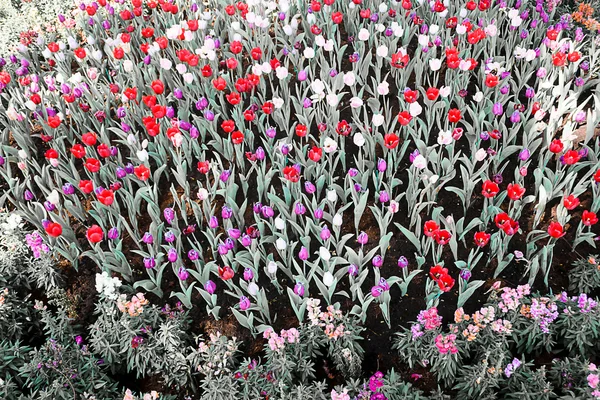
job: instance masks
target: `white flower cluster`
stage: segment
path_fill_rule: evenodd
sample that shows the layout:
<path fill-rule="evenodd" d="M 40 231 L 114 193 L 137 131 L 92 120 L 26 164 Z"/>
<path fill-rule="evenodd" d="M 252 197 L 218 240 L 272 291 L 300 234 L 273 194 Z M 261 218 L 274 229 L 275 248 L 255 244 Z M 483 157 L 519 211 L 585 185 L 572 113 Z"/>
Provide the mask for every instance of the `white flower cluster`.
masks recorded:
<path fill-rule="evenodd" d="M 105 271 L 100 274 L 96 274 L 96 288 L 97 292 L 103 294 L 108 298 L 114 300 L 118 299 L 118 292 L 117 288 L 121 286 L 122 284 L 121 280 L 115 277 L 110 277 L 108 273 Z"/>
<path fill-rule="evenodd" d="M 20 215 L 13 213 L 6 218 L 5 222 L 4 222 L 0 224 L 0 228 L 4 234 L 11 234 L 16 230 L 22 227 L 23 225 L 22 219 Z"/>

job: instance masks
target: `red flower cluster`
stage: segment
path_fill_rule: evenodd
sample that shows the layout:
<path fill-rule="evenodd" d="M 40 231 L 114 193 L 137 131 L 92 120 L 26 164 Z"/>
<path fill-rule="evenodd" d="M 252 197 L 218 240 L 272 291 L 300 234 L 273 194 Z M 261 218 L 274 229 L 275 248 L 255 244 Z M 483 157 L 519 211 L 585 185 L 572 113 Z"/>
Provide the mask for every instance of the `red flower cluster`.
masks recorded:
<path fill-rule="evenodd" d="M 433 238 L 439 245 L 444 245 L 448 244 L 452 236 L 450 232 L 444 229 L 440 229 L 439 225 L 433 220 L 430 220 L 424 223 L 424 234 L 429 237 Z"/>
<path fill-rule="evenodd" d="M 511 218 L 509 216 L 507 213 L 501 213 L 496 216 L 494 220 L 498 228 L 504 231 L 507 235 L 511 236 L 515 234 L 519 229 L 519 223 Z"/>
<path fill-rule="evenodd" d="M 435 281 L 438 285 L 438 286 L 443 292 L 447 292 L 451 290 L 454 285 L 455 281 L 448 273 L 448 269 L 443 267 L 438 264 L 430 269 L 430 275 L 431 279 Z"/>

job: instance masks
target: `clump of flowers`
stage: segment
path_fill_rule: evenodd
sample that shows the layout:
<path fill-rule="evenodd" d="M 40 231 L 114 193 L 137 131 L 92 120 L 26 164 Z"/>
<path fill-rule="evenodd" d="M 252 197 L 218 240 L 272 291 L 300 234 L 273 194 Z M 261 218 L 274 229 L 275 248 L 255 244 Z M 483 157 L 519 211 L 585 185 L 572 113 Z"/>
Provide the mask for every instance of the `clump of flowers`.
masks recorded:
<path fill-rule="evenodd" d="M 117 306 L 120 311 L 127 314 L 132 317 L 140 315 L 143 311 L 145 306 L 150 303 L 145 298 L 143 293 L 137 293 L 136 295 L 132 296 L 130 300 L 127 300 L 127 296 L 124 294 L 120 295 L 117 300 Z"/>

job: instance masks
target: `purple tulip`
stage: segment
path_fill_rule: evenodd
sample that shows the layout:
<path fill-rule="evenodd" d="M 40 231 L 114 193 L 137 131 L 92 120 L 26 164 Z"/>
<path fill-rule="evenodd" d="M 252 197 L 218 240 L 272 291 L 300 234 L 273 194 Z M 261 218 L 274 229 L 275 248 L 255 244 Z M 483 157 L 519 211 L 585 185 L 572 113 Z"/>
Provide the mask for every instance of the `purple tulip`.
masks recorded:
<path fill-rule="evenodd" d="M 171 243 L 175 241 L 176 238 L 174 233 L 171 231 L 169 231 L 165 233 L 164 238 L 167 243 Z"/>
<path fill-rule="evenodd" d="M 307 79 L 308 75 L 306 71 L 307 70 L 300 70 L 298 74 L 298 80 L 301 81 L 305 81 Z"/>
<path fill-rule="evenodd" d="M 299 252 L 299 254 L 298 256 L 300 260 L 305 261 L 307 260 L 309 255 L 307 250 L 306 247 L 302 246 Z"/>
<path fill-rule="evenodd" d="M 149 232 L 145 232 L 142 238 L 142 241 L 147 244 L 153 244 L 153 237 Z"/>
<path fill-rule="evenodd" d="M 204 285 L 204 290 L 206 290 L 209 294 L 213 295 L 216 290 L 216 285 L 212 280 L 208 280 Z"/>
<path fill-rule="evenodd" d="M 228 236 L 233 239 L 236 240 L 241 236 L 241 232 L 240 230 L 235 228 L 230 228 L 232 229 L 228 229 L 227 232 Z"/>
<path fill-rule="evenodd" d="M 119 238 L 119 232 L 117 228 L 116 227 L 112 227 L 108 232 L 108 238 L 112 240 L 115 240 Z"/>
<path fill-rule="evenodd" d="M 406 268 L 408 265 L 409 264 L 407 258 L 404 256 L 400 256 L 398 260 L 398 267 L 402 268 Z"/>
<path fill-rule="evenodd" d="M 350 168 L 348 171 L 348 175 L 351 177 L 355 177 L 357 176 L 359 171 L 355 168 Z"/>
<path fill-rule="evenodd" d="M 267 137 L 272 138 L 274 138 L 276 136 L 277 132 L 276 133 L 276 128 L 272 127 L 268 127 L 270 128 L 267 128 L 265 134 L 266 132 Z"/>
<path fill-rule="evenodd" d="M 163 215 L 166 221 L 171 225 L 175 218 L 175 211 L 171 208 L 165 208 L 163 212 Z"/>
<path fill-rule="evenodd" d="M 243 276 L 244 280 L 249 281 L 250 281 L 254 278 L 254 274 L 253 270 L 249 268 L 245 268 L 243 274 Z"/>
<path fill-rule="evenodd" d="M 362 231 L 358 236 L 357 238 L 357 242 L 362 245 L 364 245 L 368 243 L 368 236 L 366 232 Z"/>
<path fill-rule="evenodd" d="M 245 296 L 241 296 L 239 302 L 239 306 L 242 311 L 244 311 L 250 308 L 251 304 L 250 300 Z"/>
<path fill-rule="evenodd" d="M 321 220 L 319 219 L 323 218 L 323 210 L 320 208 L 316 208 L 314 212 L 314 218 L 317 220 Z"/>
<path fill-rule="evenodd" d="M 354 264 L 350 264 L 348 268 L 348 274 L 352 277 L 356 277 L 358 274 L 358 267 Z"/>
<path fill-rule="evenodd" d="M 510 120 L 512 123 L 519 123 L 521 119 L 520 117 L 520 113 L 518 111 L 514 111 L 511 115 Z"/>
<path fill-rule="evenodd" d="M 194 249 L 192 249 L 188 251 L 188 257 L 190 261 L 194 261 L 198 260 L 199 256 L 199 252 Z"/>
<path fill-rule="evenodd" d="M 221 172 L 220 179 L 221 181 L 225 183 L 227 182 L 231 174 L 231 171 L 229 170 L 224 170 Z"/>
<path fill-rule="evenodd" d="M 379 200 L 381 203 L 385 203 L 389 201 L 390 200 L 389 195 L 387 192 L 388 191 L 381 191 L 379 195 Z"/>
<path fill-rule="evenodd" d="M 271 218 L 274 216 L 274 212 L 272 208 L 269 206 L 262 206 L 261 209 L 261 214 L 262 214 L 264 218 Z"/>
<path fill-rule="evenodd" d="M 326 226 L 324 226 L 321 231 L 320 234 L 321 239 L 325 241 L 326 240 L 327 240 L 331 237 L 331 233 L 328 227 Z"/>
<path fill-rule="evenodd" d="M 525 148 L 521 150 L 519 154 L 519 159 L 522 161 L 527 161 L 530 157 L 530 151 L 526 148 Z"/>
<path fill-rule="evenodd" d="M 295 285 L 293 290 L 295 294 L 299 296 L 299 297 L 303 297 L 305 293 L 305 289 L 304 285 L 301 282 L 297 282 Z"/>
<path fill-rule="evenodd" d="M 143 262 L 146 269 L 150 269 L 155 268 L 156 264 L 156 262 L 154 258 L 152 257 L 148 258 L 144 258 Z"/>
<path fill-rule="evenodd" d="M 228 219 L 232 217 L 233 213 L 232 209 L 226 205 L 222 207 L 221 215 L 223 219 Z"/>
<path fill-rule="evenodd" d="M 122 179 L 126 177 L 127 173 L 127 171 L 122 167 L 117 167 L 116 171 L 116 175 L 118 179 Z"/>
<path fill-rule="evenodd" d="M 493 106 L 492 110 L 494 115 L 499 116 L 503 114 L 503 107 L 501 103 L 495 103 Z"/>
<path fill-rule="evenodd" d="M 180 267 L 177 274 L 179 279 L 183 281 L 186 281 L 189 277 L 189 273 L 185 267 Z"/>
<path fill-rule="evenodd" d="M 304 185 L 305 189 L 305 190 L 308 194 L 312 194 L 316 191 L 316 187 L 315 186 L 312 182 L 306 181 Z"/>
<path fill-rule="evenodd" d="M 219 244 L 218 249 L 218 253 L 222 256 L 223 256 L 229 253 L 229 248 L 224 244 Z"/>
<path fill-rule="evenodd" d="M 480 139 L 484 141 L 486 141 L 490 139 L 490 136 L 488 132 L 486 131 L 484 131 L 480 133 Z"/>
<path fill-rule="evenodd" d="M 372 260 L 372 265 L 375 267 L 379 268 L 381 267 L 383 263 L 383 257 L 382 259 L 381 255 L 376 255 Z"/>
<path fill-rule="evenodd" d="M 385 291 L 389 291 L 390 287 L 386 280 L 382 277 L 381 277 L 379 282 L 379 286 Z"/>
<path fill-rule="evenodd" d="M 225 245 L 229 250 L 233 250 L 235 247 L 235 242 L 230 238 L 226 238 L 225 241 Z"/>
<path fill-rule="evenodd" d="M 183 91 L 179 88 L 175 88 L 173 92 L 175 98 L 178 98 L 176 99 L 181 100 L 183 97 Z"/>
<path fill-rule="evenodd" d="M 420 155 L 420 152 L 418 150 L 414 150 L 409 156 L 409 160 L 411 164 L 415 162 L 413 161 L 417 158 L 416 157 Z"/>
<path fill-rule="evenodd" d="M 294 210 L 297 215 L 301 215 L 305 214 L 306 210 L 306 207 L 301 203 L 297 203 Z"/>
<path fill-rule="evenodd" d="M 255 202 L 253 206 L 253 212 L 256 214 L 260 213 L 262 209 L 262 204 L 259 202 Z"/>
<path fill-rule="evenodd" d="M 462 269 L 460 272 L 460 277 L 465 280 L 469 280 L 471 277 L 471 272 L 467 269 Z"/>
<path fill-rule="evenodd" d="M 193 139 L 195 139 L 199 137 L 199 130 L 194 126 L 193 125 L 190 129 L 189 134 L 190 132 L 190 137 Z"/>
<path fill-rule="evenodd" d="M 75 193 L 75 187 L 70 183 L 65 183 L 67 184 L 63 185 L 62 190 L 65 195 L 71 195 Z"/>
<path fill-rule="evenodd" d="M 534 97 L 535 96 L 535 92 L 533 88 L 529 87 L 528 87 L 525 92 L 525 96 L 530 99 Z"/>
<path fill-rule="evenodd" d="M 256 156 L 257 160 L 261 161 L 264 160 L 266 155 L 264 150 L 260 145 L 256 150 Z"/>
<path fill-rule="evenodd" d="M 383 292 L 384 291 L 382 287 L 378 286 L 373 286 L 371 289 L 371 293 L 373 297 L 379 297 Z"/>
<path fill-rule="evenodd" d="M 34 195 L 31 191 L 27 189 L 24 193 L 24 197 L 25 201 L 30 201 L 34 199 Z"/>
<path fill-rule="evenodd" d="M 5 158 L 1 156 L 0 157 L 0 166 L 3 166 L 5 163 Z"/>
<path fill-rule="evenodd" d="M 48 201 L 45 201 L 44 203 L 44 207 L 47 211 L 51 212 L 55 210 L 55 205 Z"/>
<path fill-rule="evenodd" d="M 173 263 L 177 261 L 178 257 L 177 250 L 174 248 L 170 248 L 168 251 L 167 256 L 168 260 Z"/>
<path fill-rule="evenodd" d="M 248 235 L 246 234 L 242 237 L 241 241 L 243 246 L 246 247 L 250 246 L 252 242 L 252 238 Z"/>

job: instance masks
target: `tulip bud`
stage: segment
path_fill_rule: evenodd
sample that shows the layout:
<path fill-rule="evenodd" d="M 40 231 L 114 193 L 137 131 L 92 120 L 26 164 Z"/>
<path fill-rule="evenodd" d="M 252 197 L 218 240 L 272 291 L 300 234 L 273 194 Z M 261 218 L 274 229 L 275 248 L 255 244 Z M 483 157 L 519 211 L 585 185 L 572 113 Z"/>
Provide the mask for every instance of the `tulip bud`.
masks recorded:
<path fill-rule="evenodd" d="M 144 258 L 143 263 L 144 261 L 144 266 L 146 269 L 150 269 L 155 268 L 156 264 L 156 262 L 154 258 L 150 257 L 151 258 Z"/>
<path fill-rule="evenodd" d="M 300 297 L 303 297 L 305 293 L 305 289 L 304 285 L 300 282 L 297 282 L 294 287 L 294 293 Z"/>
<path fill-rule="evenodd" d="M 212 280 L 208 280 L 204 285 L 204 290 L 206 290 L 209 294 L 213 295 L 216 289 L 216 285 Z"/>
<path fill-rule="evenodd" d="M 180 280 L 184 281 L 188 279 L 189 277 L 189 272 L 184 267 L 180 267 L 177 274 Z"/>

